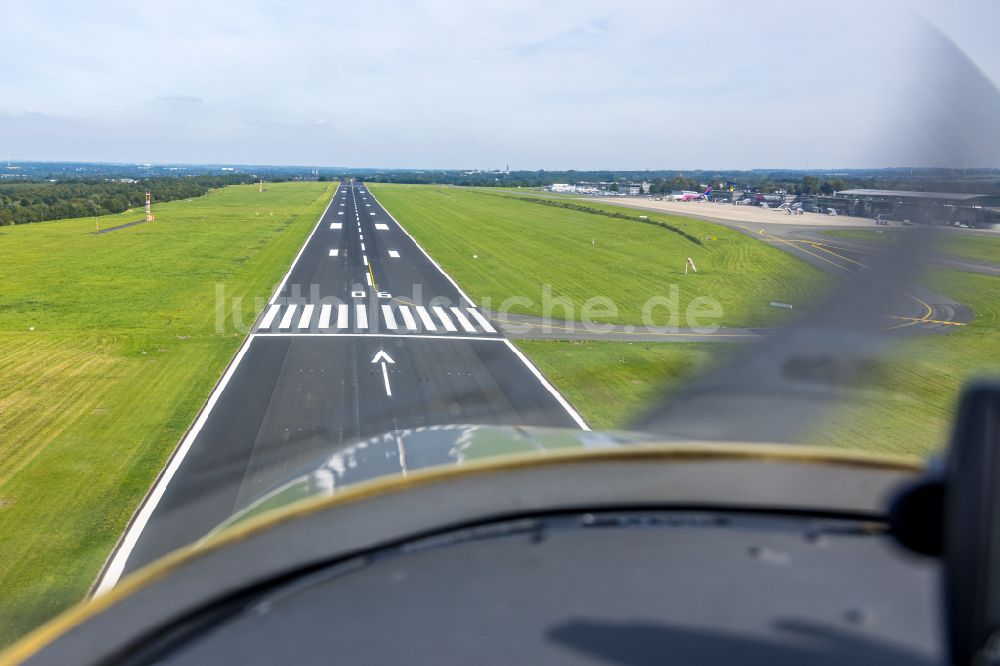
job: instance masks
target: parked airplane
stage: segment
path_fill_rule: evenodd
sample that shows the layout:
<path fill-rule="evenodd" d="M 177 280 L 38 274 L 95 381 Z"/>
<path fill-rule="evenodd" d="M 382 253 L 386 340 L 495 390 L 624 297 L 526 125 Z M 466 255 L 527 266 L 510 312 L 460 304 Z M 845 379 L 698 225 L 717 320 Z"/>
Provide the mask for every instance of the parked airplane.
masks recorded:
<path fill-rule="evenodd" d="M 671 192 L 667 199 L 673 201 L 686 201 L 707 200 L 712 191 L 712 187 L 708 187 L 703 193 L 699 193 L 692 191 L 687 191 Z"/>

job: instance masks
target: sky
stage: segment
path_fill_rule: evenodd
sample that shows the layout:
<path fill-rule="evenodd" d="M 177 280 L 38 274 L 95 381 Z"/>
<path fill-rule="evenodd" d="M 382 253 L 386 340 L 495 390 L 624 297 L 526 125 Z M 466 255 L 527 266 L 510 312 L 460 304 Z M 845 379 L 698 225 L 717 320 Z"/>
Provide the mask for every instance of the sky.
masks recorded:
<path fill-rule="evenodd" d="M 660 169 L 830 168 L 933 165 L 943 160 L 941 151 L 919 149 L 912 136 L 928 132 L 916 121 L 914 85 L 940 89 L 926 74 L 927 39 L 954 43 L 994 86 L 1000 79 L 1000 1 L 904 2 L 716 2 L 464 1 L 389 2 L 275 1 L 67 2 L 0 0 L 4 53 L 0 67 L 0 160 L 274 164 L 387 168 Z M 970 166 L 1000 166 L 998 154 L 949 156 Z"/>

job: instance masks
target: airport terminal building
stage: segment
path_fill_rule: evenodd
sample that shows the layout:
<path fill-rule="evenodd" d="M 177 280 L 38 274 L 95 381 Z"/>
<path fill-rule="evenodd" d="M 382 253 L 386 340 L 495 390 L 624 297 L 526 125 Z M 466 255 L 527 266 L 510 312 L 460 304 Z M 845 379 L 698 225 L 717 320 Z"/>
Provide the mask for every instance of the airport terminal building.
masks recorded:
<path fill-rule="evenodd" d="M 836 192 L 832 195 L 815 197 L 813 204 L 815 210 L 824 211 L 831 207 L 839 214 L 871 218 L 880 217 L 901 223 L 907 221 L 914 224 L 949 225 L 964 225 L 974 228 L 989 228 L 1000 229 L 1000 197 L 976 194 L 867 189 L 849 189 Z"/>

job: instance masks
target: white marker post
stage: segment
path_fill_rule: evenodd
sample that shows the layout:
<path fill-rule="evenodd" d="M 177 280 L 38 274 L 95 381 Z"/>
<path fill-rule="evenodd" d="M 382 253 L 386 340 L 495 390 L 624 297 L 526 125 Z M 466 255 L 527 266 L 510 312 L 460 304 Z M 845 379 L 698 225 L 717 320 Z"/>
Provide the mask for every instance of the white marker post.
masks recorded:
<path fill-rule="evenodd" d="M 380 350 L 372 359 L 371 363 L 381 363 L 381 368 L 383 376 L 386 396 L 391 398 L 392 394 L 388 376 L 387 363 L 394 364 L 394 360 L 384 351 Z"/>

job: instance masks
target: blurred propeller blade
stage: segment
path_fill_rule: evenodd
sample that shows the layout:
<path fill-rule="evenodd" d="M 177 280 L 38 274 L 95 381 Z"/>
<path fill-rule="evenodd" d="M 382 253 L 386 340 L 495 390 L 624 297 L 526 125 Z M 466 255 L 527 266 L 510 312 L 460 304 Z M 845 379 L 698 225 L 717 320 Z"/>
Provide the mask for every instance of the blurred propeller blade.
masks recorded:
<path fill-rule="evenodd" d="M 759 345 L 748 346 L 742 355 L 678 393 L 664 398 L 632 424 L 632 428 L 680 439 L 795 442 L 835 403 L 871 381 L 880 370 L 879 356 L 887 336 L 879 331 L 887 327 L 887 317 L 898 313 L 914 289 L 933 234 L 927 229 L 914 229 L 872 266 L 841 282 L 828 300 L 811 315 Z M 928 26 L 918 48 L 927 66 L 920 68 L 908 100 L 902 100 L 914 112 L 894 125 L 895 135 L 887 140 L 885 163 L 896 165 L 915 164 L 961 169 L 996 165 L 1000 159 L 1000 92 L 957 46 L 933 27 Z"/>

